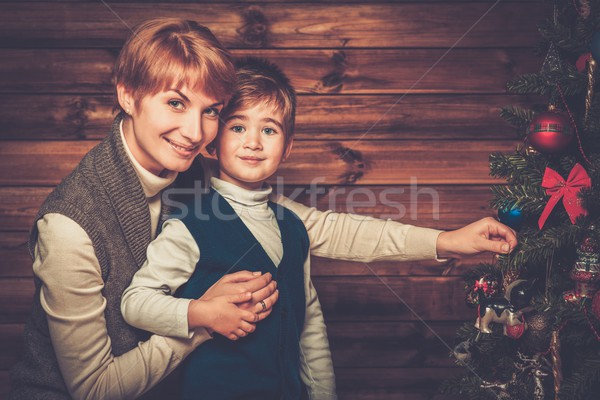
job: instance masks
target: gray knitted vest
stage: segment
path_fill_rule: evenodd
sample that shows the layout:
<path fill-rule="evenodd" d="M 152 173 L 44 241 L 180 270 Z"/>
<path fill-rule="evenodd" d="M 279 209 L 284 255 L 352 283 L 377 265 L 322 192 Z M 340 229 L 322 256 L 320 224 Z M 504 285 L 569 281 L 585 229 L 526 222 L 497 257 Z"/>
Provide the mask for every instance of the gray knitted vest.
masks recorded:
<path fill-rule="evenodd" d="M 134 274 L 146 260 L 146 249 L 151 240 L 151 222 L 148 204 L 140 182 L 126 153 L 120 135 L 119 125 L 122 118 L 116 117 L 112 127 L 112 133 L 86 155 L 72 173 L 63 180 L 48 197 L 39 210 L 36 221 L 48 213 L 57 213 L 67 216 L 84 229 L 92 241 L 95 254 L 100 264 L 104 285 L 103 294 L 107 302 L 105 313 L 108 334 L 111 340 L 113 354 L 118 356 L 134 348 L 140 340 L 147 338 L 147 334 L 126 324 L 120 312 L 121 295 L 129 284 Z M 25 328 L 24 356 L 11 372 L 12 399 L 66 399 L 70 398 L 61 375 L 49 336 L 46 315 L 40 304 L 40 280 L 34 277 L 36 289 L 31 316 Z M 32 255 L 37 239 L 37 229 L 34 223 L 28 247 Z M 186 177 L 182 176 L 178 181 L 185 181 Z M 168 211 L 163 206 L 163 216 Z"/>

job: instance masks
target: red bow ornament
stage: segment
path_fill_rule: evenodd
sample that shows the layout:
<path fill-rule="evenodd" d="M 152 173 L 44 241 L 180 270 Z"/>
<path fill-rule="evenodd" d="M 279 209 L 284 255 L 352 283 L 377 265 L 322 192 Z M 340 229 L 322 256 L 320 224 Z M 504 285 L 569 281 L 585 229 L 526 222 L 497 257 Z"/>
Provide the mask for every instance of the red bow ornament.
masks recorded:
<path fill-rule="evenodd" d="M 576 164 L 571 171 L 566 181 L 555 171 L 547 167 L 542 182 L 542 187 L 546 189 L 546 194 L 551 196 L 538 221 L 539 228 L 542 229 L 547 219 L 558 202 L 562 198 L 565 209 L 573 225 L 577 217 L 583 215 L 587 215 L 587 211 L 582 207 L 581 200 L 578 196 L 579 192 L 584 188 L 591 187 L 591 179 L 585 170 L 580 164 Z"/>

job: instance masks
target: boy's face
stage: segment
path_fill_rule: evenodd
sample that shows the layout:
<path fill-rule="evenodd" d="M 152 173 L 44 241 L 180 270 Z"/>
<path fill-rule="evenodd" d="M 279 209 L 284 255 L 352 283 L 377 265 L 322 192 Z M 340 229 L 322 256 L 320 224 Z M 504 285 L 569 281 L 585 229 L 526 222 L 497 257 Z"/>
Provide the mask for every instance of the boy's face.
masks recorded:
<path fill-rule="evenodd" d="M 264 181 L 276 172 L 279 165 L 288 155 L 292 146 L 291 140 L 286 146 L 281 112 L 275 110 L 272 106 L 261 103 L 255 106 L 235 111 L 222 124 L 216 143 L 216 152 L 219 162 L 220 173 L 219 178 L 246 189 L 253 190 L 260 189 Z"/>
<path fill-rule="evenodd" d="M 173 88 L 150 95 L 144 97 L 136 104 L 131 95 L 123 88 L 119 89 L 119 100 L 123 109 L 129 112 L 131 118 L 124 120 L 123 129 L 127 144 L 136 160 L 146 169 L 154 174 L 159 175 L 165 170 L 180 172 L 186 171 L 191 165 L 193 160 L 207 144 L 213 140 L 218 132 L 219 114 L 222 108 L 222 102 L 209 97 L 200 91 L 193 91 L 185 86 L 180 89 Z"/>

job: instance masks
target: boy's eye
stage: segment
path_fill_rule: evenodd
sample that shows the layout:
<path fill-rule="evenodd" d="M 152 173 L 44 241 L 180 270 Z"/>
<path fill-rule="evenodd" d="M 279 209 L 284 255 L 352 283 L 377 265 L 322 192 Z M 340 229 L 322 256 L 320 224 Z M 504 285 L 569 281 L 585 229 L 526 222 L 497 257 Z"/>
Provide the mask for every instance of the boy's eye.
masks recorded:
<path fill-rule="evenodd" d="M 173 108 L 174 108 L 179 110 L 184 108 L 184 103 L 179 100 L 169 100 L 168 104 Z"/>
<path fill-rule="evenodd" d="M 219 109 L 210 107 L 212 108 L 206 108 L 205 113 L 209 116 L 214 117 L 218 116 L 220 112 Z"/>
<path fill-rule="evenodd" d="M 243 133 L 245 130 L 243 126 L 236 125 L 231 127 L 231 130 L 236 133 Z"/>
<path fill-rule="evenodd" d="M 264 127 L 266 128 L 263 128 L 262 132 L 267 135 L 272 135 L 278 132 L 272 128 Z"/>

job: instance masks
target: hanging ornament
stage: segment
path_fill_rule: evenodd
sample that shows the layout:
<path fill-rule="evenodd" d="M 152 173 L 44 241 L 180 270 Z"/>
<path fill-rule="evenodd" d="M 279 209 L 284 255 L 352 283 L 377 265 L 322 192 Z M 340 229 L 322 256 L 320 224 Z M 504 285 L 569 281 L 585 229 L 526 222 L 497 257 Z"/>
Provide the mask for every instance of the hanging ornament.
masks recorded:
<path fill-rule="evenodd" d="M 541 72 L 549 78 L 558 74 L 564 73 L 565 68 L 557 48 L 552 41 L 548 49 L 545 59 L 542 65 Z M 550 85 L 554 84 L 553 82 L 549 82 Z"/>
<path fill-rule="evenodd" d="M 550 154 L 561 152 L 569 145 L 573 138 L 573 130 L 568 116 L 564 113 L 553 111 L 548 111 L 536 114 L 530 124 L 527 131 L 527 141 L 537 151 Z"/>
<path fill-rule="evenodd" d="M 525 322 L 523 316 L 524 313 L 530 310 L 529 304 L 532 297 L 531 283 L 526 280 L 517 280 L 510 285 L 504 297 L 497 297 L 485 298 L 480 295 L 480 301 L 478 309 L 478 316 L 474 326 L 483 333 L 492 333 L 489 323 L 498 323 L 504 326 L 504 334 L 507 335 L 507 326 L 524 325 L 522 328 L 526 328 Z"/>
<path fill-rule="evenodd" d="M 513 229 L 518 230 L 521 226 L 525 218 L 521 209 L 516 206 L 511 206 L 513 207 L 498 210 L 498 217 L 501 222 L 506 225 Z"/>
<path fill-rule="evenodd" d="M 466 340 L 460 343 L 453 349 L 453 354 L 457 361 L 461 363 L 467 363 L 471 358 L 471 350 L 472 344 L 470 340 Z"/>
<path fill-rule="evenodd" d="M 583 167 L 579 164 L 575 164 L 566 181 L 555 171 L 547 166 L 542 181 L 542 187 L 546 190 L 546 194 L 551 196 L 539 219 L 538 223 L 539 229 L 542 229 L 547 219 L 558 202 L 562 197 L 564 207 L 573 225 L 578 217 L 587 214 L 578 195 L 583 188 L 591 187 L 591 179 Z"/>
<path fill-rule="evenodd" d="M 589 234 L 585 237 L 577 250 L 577 259 L 571 271 L 570 276 L 576 285 L 574 290 L 566 292 L 563 296 L 566 301 L 572 303 L 578 303 L 585 299 L 592 299 L 597 291 L 600 280 L 600 243 L 593 233 L 592 227 Z"/>
<path fill-rule="evenodd" d="M 600 291 L 597 291 L 594 295 L 592 303 L 592 312 L 596 319 L 600 320 Z"/>
<path fill-rule="evenodd" d="M 591 39 L 590 46 L 590 50 L 593 58 L 597 60 L 600 60 L 600 31 L 594 33 Z"/>
<path fill-rule="evenodd" d="M 523 320 L 524 322 L 520 324 L 512 326 L 508 325 L 509 326 L 505 326 L 505 335 L 510 338 L 515 340 L 521 338 L 527 328 L 527 324 L 526 323 L 525 318 L 523 315 Z"/>
<path fill-rule="evenodd" d="M 579 2 L 578 12 L 583 19 L 587 19 L 590 16 L 591 12 L 590 0 L 578 0 Z"/>
<path fill-rule="evenodd" d="M 578 71 L 578 72 L 582 73 L 586 68 L 588 62 L 591 58 L 591 53 L 585 53 L 587 54 L 582 54 L 578 59 L 575 64 Z"/>
<path fill-rule="evenodd" d="M 514 268 L 509 268 L 504 272 L 502 281 L 503 285 L 504 293 L 507 293 L 509 289 L 509 286 L 514 282 L 519 279 L 520 275 L 520 271 Z"/>
<path fill-rule="evenodd" d="M 585 105 L 584 123 L 587 125 L 588 120 L 593 98 L 594 92 L 595 76 L 594 76 L 597 64 L 594 58 L 590 58 L 588 62 L 588 84 L 586 96 Z"/>
<path fill-rule="evenodd" d="M 552 329 L 552 316 L 547 313 L 535 313 L 527 317 L 528 328 L 520 340 L 520 346 L 522 350 L 529 354 L 535 354 L 544 352 L 549 348 L 550 342 L 550 337 Z"/>
<path fill-rule="evenodd" d="M 489 298 L 495 296 L 499 294 L 500 287 L 499 278 L 491 274 L 484 274 L 480 279 L 476 280 L 472 286 L 466 285 L 466 303 L 473 306 L 480 304 L 480 300 L 482 297 Z"/>
<path fill-rule="evenodd" d="M 521 375 L 528 374 L 533 378 L 534 385 L 533 400 L 544 400 L 545 396 L 545 392 L 543 382 L 543 378 L 549 375 L 551 369 L 550 362 L 541 354 L 535 354 L 530 358 L 519 352 L 517 352 L 520 362 L 515 362 L 516 369 L 519 370 Z"/>
<path fill-rule="evenodd" d="M 562 379 L 562 365 L 560 353 L 560 343 L 559 330 L 554 329 L 552 332 L 551 337 L 550 350 L 552 362 L 552 371 L 554 379 L 554 384 L 555 400 L 559 400 L 559 396 Z"/>

